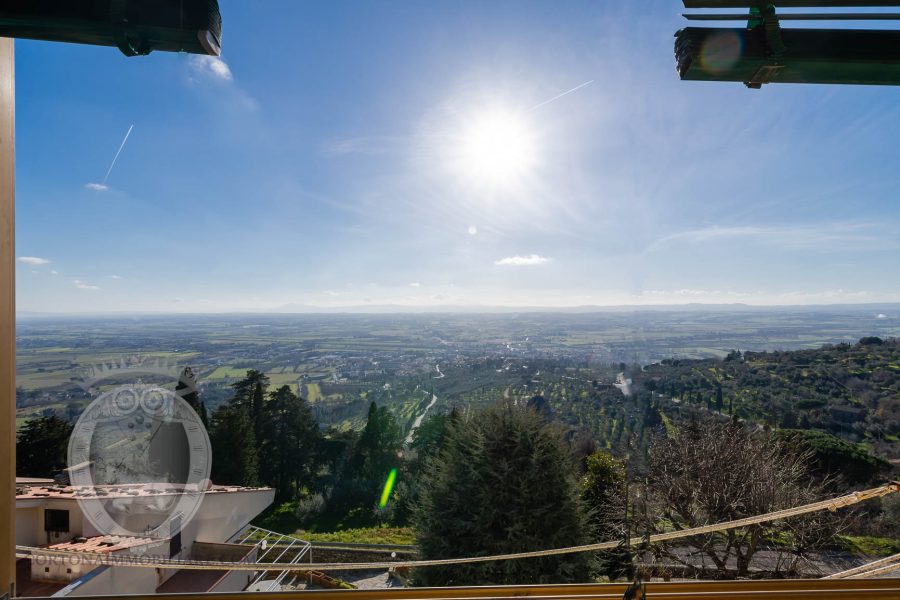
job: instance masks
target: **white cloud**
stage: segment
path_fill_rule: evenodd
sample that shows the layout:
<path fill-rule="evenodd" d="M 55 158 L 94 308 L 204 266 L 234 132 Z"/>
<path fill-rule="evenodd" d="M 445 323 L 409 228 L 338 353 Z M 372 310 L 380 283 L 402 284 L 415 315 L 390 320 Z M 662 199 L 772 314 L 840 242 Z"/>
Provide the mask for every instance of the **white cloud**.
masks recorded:
<path fill-rule="evenodd" d="M 500 266 L 531 266 L 543 264 L 549 261 L 551 259 L 535 254 L 531 254 L 526 256 L 515 256 L 503 258 L 495 261 L 494 264 Z"/>
<path fill-rule="evenodd" d="M 470 235 L 475 236 L 473 235 L 477 235 L 478 231 L 477 227 L 474 225 L 469 225 L 468 229 L 467 230 L 469 234 Z"/>
<path fill-rule="evenodd" d="M 109 275 L 108 278 L 116 280 L 120 280 L 124 279 L 122 276 L 118 275 Z"/>
<path fill-rule="evenodd" d="M 421 284 L 418 282 L 413 282 L 409 283 L 409 285 L 410 287 L 417 288 L 421 287 Z"/>
<path fill-rule="evenodd" d="M 195 55 L 191 57 L 190 64 L 191 69 L 196 73 L 224 81 L 233 81 L 233 75 L 228 65 L 221 58 L 205 55 Z"/>
<path fill-rule="evenodd" d="M 109 189 L 107 185 L 100 183 L 88 183 L 83 186 L 87 189 L 97 191 L 106 191 Z"/>
<path fill-rule="evenodd" d="M 52 270 L 50 271 L 51 275 L 57 275 L 60 273 L 56 270 Z"/>
<path fill-rule="evenodd" d="M 886 314 L 882 313 L 878 313 L 880 314 L 876 315 L 876 319 L 886 319 L 888 318 Z"/>
<path fill-rule="evenodd" d="M 28 256 L 22 256 L 17 259 L 20 263 L 31 265 L 45 265 L 51 262 L 47 259 L 38 257 Z"/>
<path fill-rule="evenodd" d="M 96 291 L 102 289 L 98 286 L 89 284 L 77 279 L 73 281 L 74 286 L 79 289 L 86 290 Z"/>

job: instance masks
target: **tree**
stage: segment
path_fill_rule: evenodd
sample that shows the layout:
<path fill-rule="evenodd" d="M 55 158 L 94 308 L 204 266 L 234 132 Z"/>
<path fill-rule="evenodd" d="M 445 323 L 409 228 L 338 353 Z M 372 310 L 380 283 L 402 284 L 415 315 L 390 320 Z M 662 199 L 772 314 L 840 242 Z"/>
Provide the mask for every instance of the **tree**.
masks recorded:
<path fill-rule="evenodd" d="M 336 512 L 350 512 L 357 509 L 374 508 L 377 504 L 390 471 L 398 465 L 403 442 L 402 433 L 391 413 L 384 407 L 379 407 L 374 401 L 370 403 L 366 425 L 356 441 L 340 475 L 336 480 L 334 489 L 329 500 L 329 510 Z"/>
<path fill-rule="evenodd" d="M 390 471 L 397 463 L 397 454 L 400 450 L 402 445 L 402 433 L 396 421 L 386 407 L 378 407 L 374 401 L 370 405 L 366 425 L 362 432 L 354 450 L 350 463 L 351 474 L 361 479 L 377 482 L 377 487 L 382 484 Z"/>
<path fill-rule="evenodd" d="M 586 457 L 586 471 L 581 480 L 581 493 L 589 515 L 589 524 L 593 533 L 592 537 L 595 542 L 608 541 L 624 537 L 625 529 L 624 525 L 626 486 L 626 472 L 624 464 L 607 452 L 599 450 Z M 597 554 L 599 572 L 612 579 L 633 577 L 632 557 L 629 549 L 623 547 L 612 550 L 602 551 Z"/>
<path fill-rule="evenodd" d="M 262 480 L 275 487 L 281 499 L 287 498 L 311 481 L 316 463 L 321 434 L 307 402 L 293 393 L 290 387 L 285 385 L 271 393 L 263 408 L 263 436 L 258 440 L 263 455 L 267 459 L 260 464 Z"/>
<path fill-rule="evenodd" d="M 430 414 L 414 431 L 404 460 L 400 465 L 400 476 L 396 494 L 398 498 L 392 517 L 395 524 L 407 524 L 411 518 L 412 514 L 420 499 L 420 487 L 419 482 L 423 473 L 429 469 L 431 461 L 438 455 L 443 447 L 450 424 L 461 418 L 459 412 L 454 408 L 448 413 L 439 412 Z"/>
<path fill-rule="evenodd" d="M 883 459 L 870 453 L 864 446 L 848 442 L 826 432 L 807 430 L 786 429 L 775 433 L 776 437 L 796 451 L 811 454 L 813 470 L 822 477 L 835 476 L 850 484 L 861 484 L 868 483 L 890 470 L 891 464 Z"/>
<path fill-rule="evenodd" d="M 185 367 L 182 371 L 175 389 L 176 394 L 186 401 L 194 410 L 198 415 L 204 427 L 208 427 L 208 416 L 205 406 L 199 398 L 199 394 L 197 390 L 197 383 L 195 375 L 193 371 L 190 367 Z"/>
<path fill-rule="evenodd" d="M 218 408 L 213 414 L 210 431 L 210 438 L 212 449 L 212 478 L 214 482 L 248 486 L 257 485 L 259 481 L 259 457 L 253 423 L 247 406 L 232 402 Z"/>
<path fill-rule="evenodd" d="M 733 520 L 792 507 L 820 499 L 823 490 L 808 480 L 809 454 L 792 450 L 772 435 L 749 429 L 735 420 L 724 424 L 711 419 L 702 422 L 694 421 L 679 430 L 674 437 L 657 436 L 650 450 L 648 487 L 655 504 L 655 514 L 677 530 Z M 684 542 L 710 558 L 720 572 L 725 574 L 729 559 L 734 559 L 738 576 L 747 576 L 751 562 L 763 539 L 787 532 L 795 544 L 794 551 L 800 558 L 807 551 L 831 537 L 835 524 L 820 515 L 812 519 L 788 519 L 784 524 L 770 523 L 688 538 Z M 653 518 L 643 524 L 649 530 L 658 530 L 660 520 Z M 669 552 L 670 559 L 682 562 L 678 554 Z"/>
<path fill-rule="evenodd" d="M 419 553 L 423 559 L 431 559 L 498 554 L 582 544 L 588 540 L 588 524 L 581 500 L 568 448 L 559 430 L 535 413 L 509 401 L 503 401 L 493 407 L 450 423 L 442 449 L 431 463 L 421 482 L 421 500 L 414 515 Z M 415 575 L 423 585 L 461 585 L 584 581 L 588 577 L 590 561 L 583 553 L 512 561 L 490 562 L 424 568 Z"/>
<path fill-rule="evenodd" d="M 435 413 L 427 417 L 414 431 L 409 449 L 415 452 L 417 456 L 416 460 L 419 464 L 424 466 L 427 461 L 438 454 L 443 445 L 450 423 L 459 419 L 460 415 L 457 409 L 453 408 L 449 413 Z"/>
<path fill-rule="evenodd" d="M 253 424 L 254 432 L 258 438 L 262 437 L 263 421 L 263 407 L 269 384 L 269 379 L 265 373 L 252 369 L 247 371 L 246 376 L 232 385 L 235 392 L 232 402 L 243 406 L 247 409 Z"/>
<path fill-rule="evenodd" d="M 73 427 L 70 423 L 54 416 L 34 417 L 25 422 L 18 432 L 16 447 L 16 473 L 21 476 L 47 478 L 66 468 L 68 444 Z"/>

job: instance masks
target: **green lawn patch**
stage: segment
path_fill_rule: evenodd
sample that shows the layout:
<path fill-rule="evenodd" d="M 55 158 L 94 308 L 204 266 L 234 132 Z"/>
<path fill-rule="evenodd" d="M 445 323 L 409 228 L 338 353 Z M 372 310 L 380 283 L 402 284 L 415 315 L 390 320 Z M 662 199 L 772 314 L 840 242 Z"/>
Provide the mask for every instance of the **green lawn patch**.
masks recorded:
<path fill-rule="evenodd" d="M 306 540 L 316 542 L 330 542 L 376 544 L 401 545 L 410 545 L 415 543 L 415 537 L 412 527 L 384 527 L 357 528 L 331 532 L 313 532 L 298 530 L 295 535 Z"/>
<path fill-rule="evenodd" d="M 885 537 L 841 535 L 843 536 L 838 536 L 841 543 L 847 551 L 874 557 L 892 555 L 900 552 L 900 539 L 889 538 Z"/>

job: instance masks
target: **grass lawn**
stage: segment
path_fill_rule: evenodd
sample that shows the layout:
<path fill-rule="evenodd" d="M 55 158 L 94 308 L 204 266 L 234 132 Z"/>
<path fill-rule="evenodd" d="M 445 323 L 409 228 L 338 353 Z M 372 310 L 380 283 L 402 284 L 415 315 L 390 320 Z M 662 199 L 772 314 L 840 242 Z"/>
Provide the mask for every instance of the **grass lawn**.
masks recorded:
<path fill-rule="evenodd" d="M 414 544 L 414 533 L 411 527 L 390 527 L 373 523 L 371 512 L 359 510 L 339 516 L 327 513 L 321 515 L 315 524 L 304 529 L 295 515 L 296 502 L 292 501 L 273 506 L 261 516 L 254 520 L 253 524 L 263 528 L 286 534 L 291 534 L 304 540 L 352 543 L 387 544 Z"/>
<path fill-rule="evenodd" d="M 302 539 L 315 542 L 332 542 L 378 544 L 401 545 L 411 545 L 415 543 L 415 536 L 411 527 L 384 527 L 358 528 L 332 532 L 311 532 L 303 530 L 298 530 L 296 535 Z"/>

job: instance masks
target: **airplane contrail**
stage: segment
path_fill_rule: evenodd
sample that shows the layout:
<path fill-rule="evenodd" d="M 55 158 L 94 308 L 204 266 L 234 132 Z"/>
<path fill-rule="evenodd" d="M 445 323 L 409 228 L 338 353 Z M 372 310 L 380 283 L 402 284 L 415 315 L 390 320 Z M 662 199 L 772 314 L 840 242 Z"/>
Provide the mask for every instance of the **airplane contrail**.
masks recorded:
<path fill-rule="evenodd" d="M 578 90 L 585 87 L 590 84 L 594 82 L 594 80 L 589 80 L 571 89 L 538 104 L 532 107 L 530 110 L 531 111 L 535 110 L 561 98 Z"/>
<path fill-rule="evenodd" d="M 133 129 L 133 124 L 131 124 L 120 145 L 104 178 L 101 185 L 105 186 L 108 178 L 118 158 L 122 151 L 129 136 Z"/>

